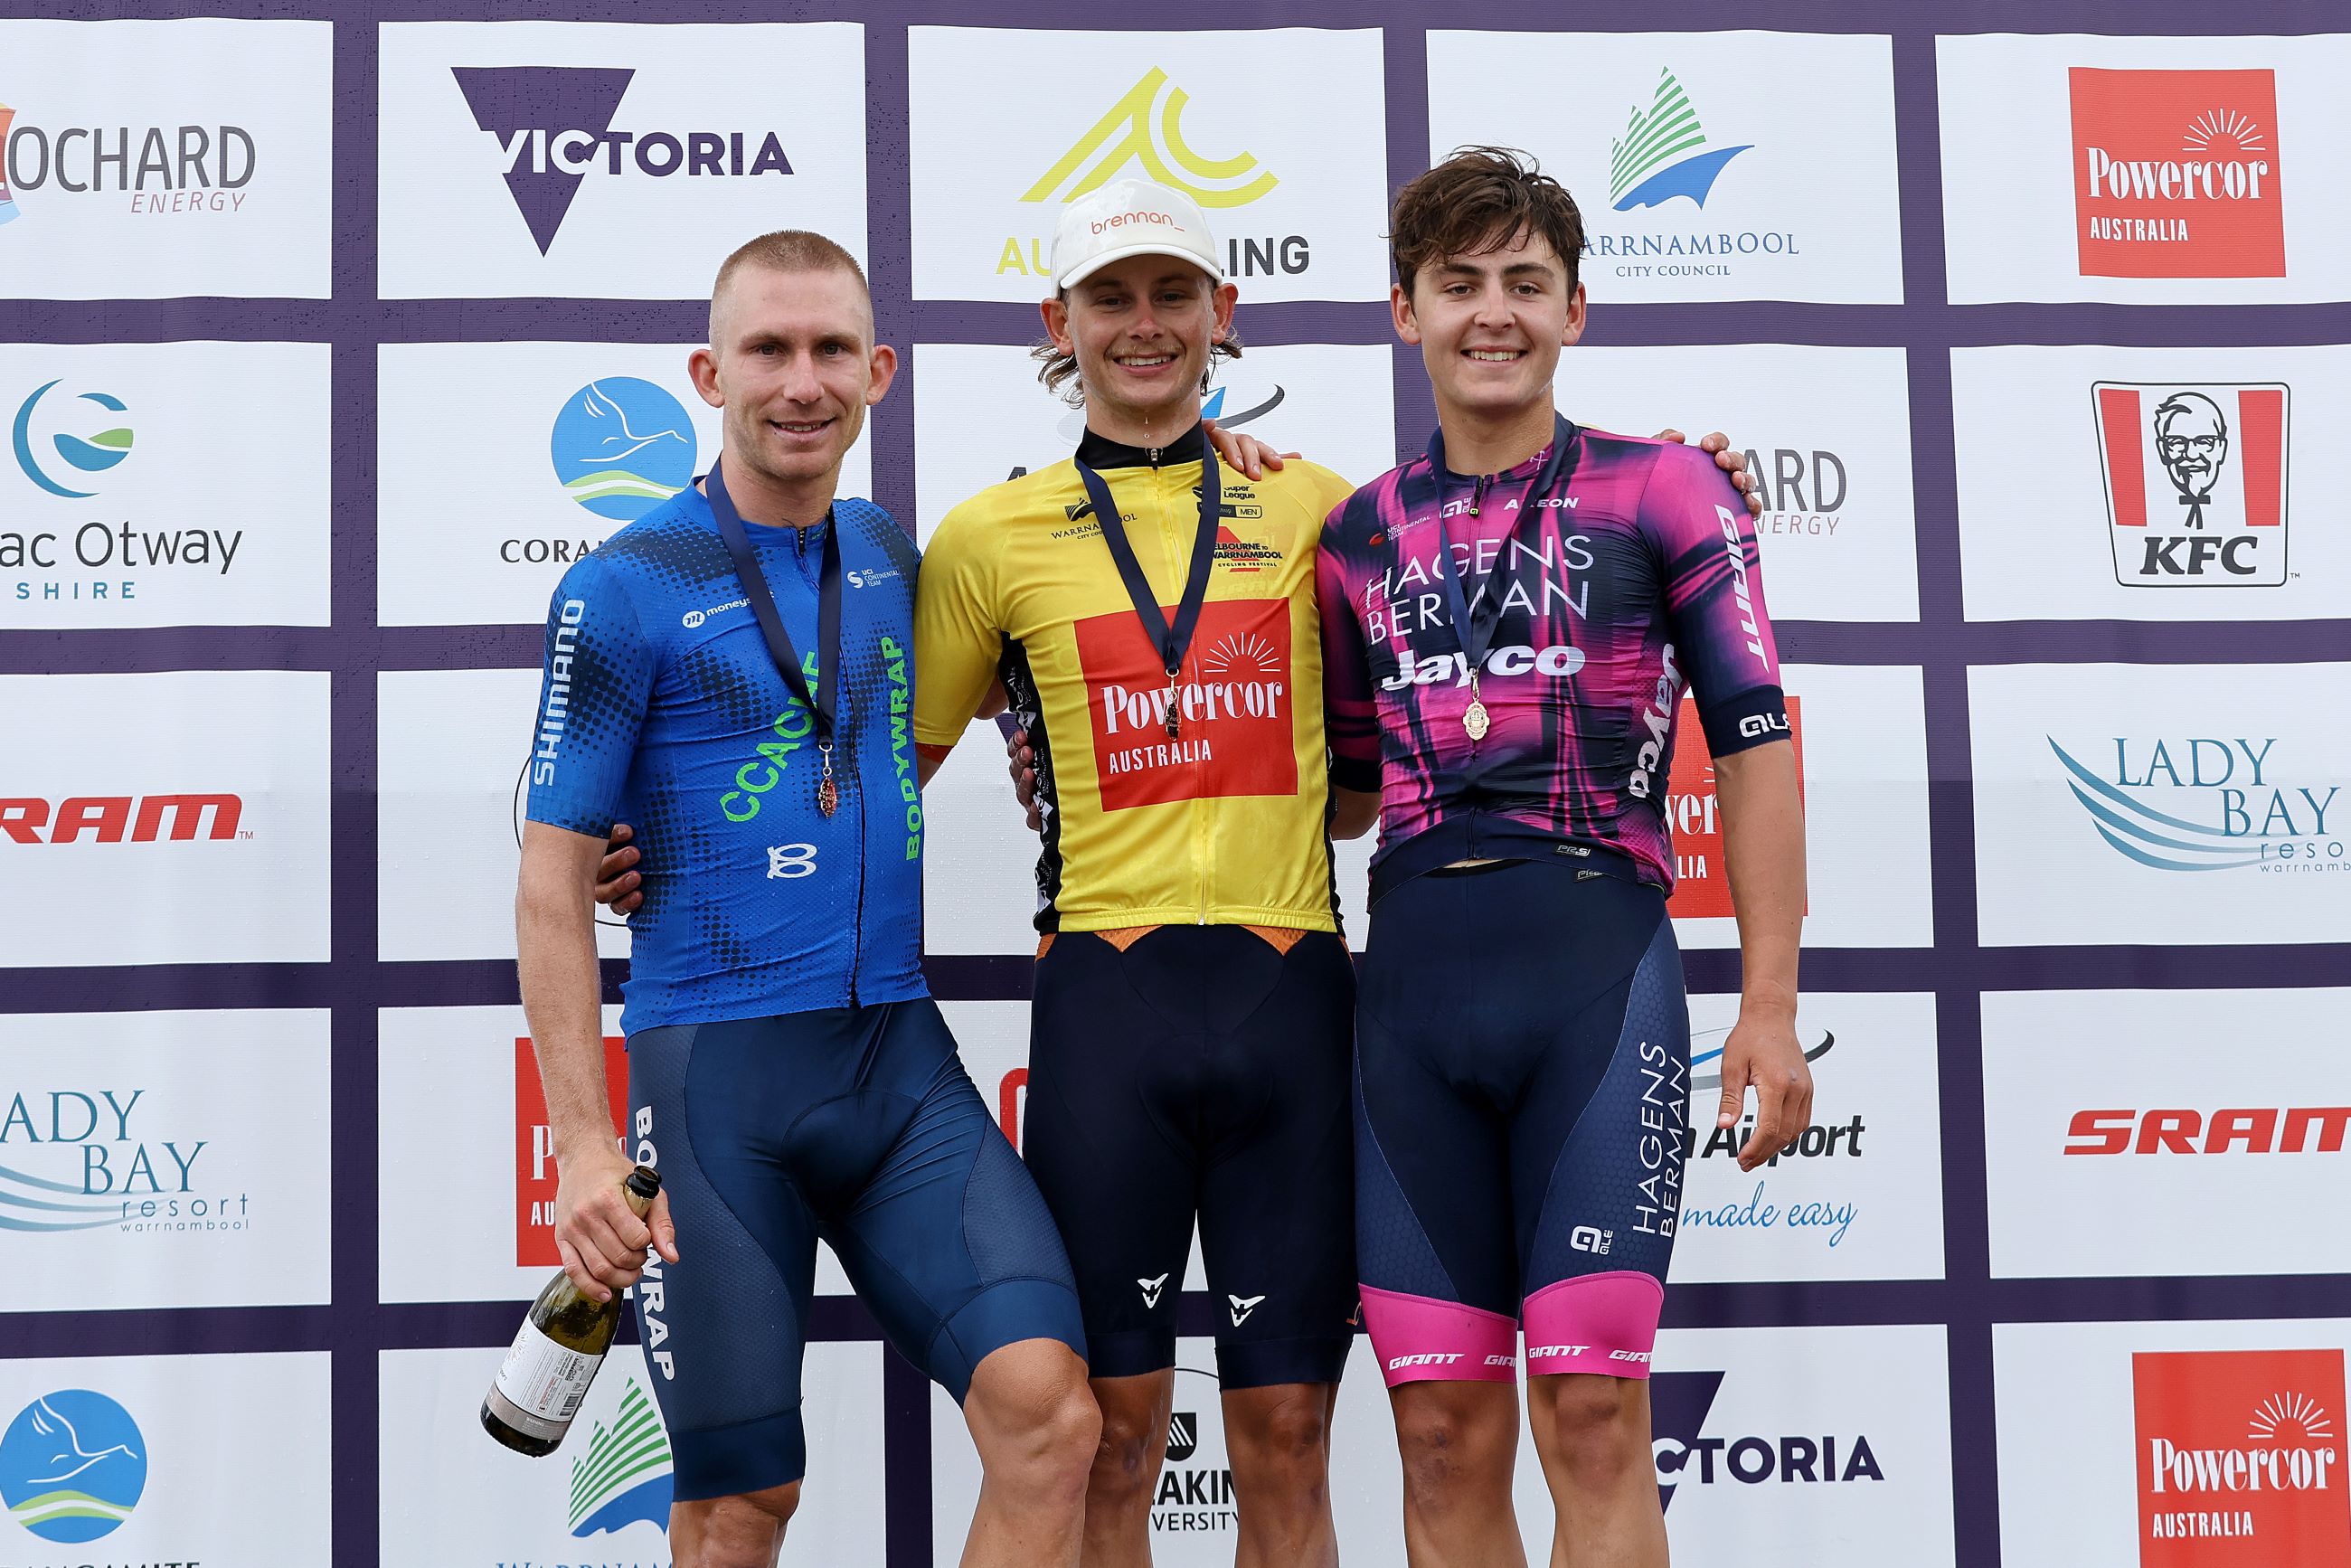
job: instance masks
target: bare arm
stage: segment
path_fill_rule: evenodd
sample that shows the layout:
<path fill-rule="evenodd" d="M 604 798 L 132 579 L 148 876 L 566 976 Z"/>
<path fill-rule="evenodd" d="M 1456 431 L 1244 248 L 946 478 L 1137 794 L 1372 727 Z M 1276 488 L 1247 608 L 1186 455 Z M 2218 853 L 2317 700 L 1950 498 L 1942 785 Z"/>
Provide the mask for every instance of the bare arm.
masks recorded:
<path fill-rule="evenodd" d="M 629 1211 L 619 1188 L 632 1163 L 615 1145 L 604 1074 L 600 980 L 594 935 L 593 892 L 605 841 L 535 821 L 525 823 L 517 899 L 517 924 L 521 993 L 538 1057 L 558 1161 L 557 1238 L 565 1270 L 582 1291 L 600 1301 L 636 1280 L 649 1242 L 674 1262 L 676 1253 L 665 1193 L 656 1198 L 650 1227 Z"/>
<path fill-rule="evenodd" d="M 1381 797 L 1375 792 L 1353 790 L 1332 784 L 1331 793 L 1335 809 L 1330 831 L 1333 839 L 1351 840 L 1364 836 L 1377 826 L 1380 817 Z"/>
<path fill-rule="evenodd" d="M 1727 863 L 1740 937 L 1743 983 L 1739 1021 L 1726 1045 L 1719 1127 L 1735 1126 L 1748 1085 L 1757 1092 L 1757 1128 L 1738 1156 L 1741 1168 L 1751 1170 L 1802 1131 L 1810 1123 L 1813 1084 L 1794 1030 L 1801 928 L 1806 896 L 1804 825 L 1792 745 L 1774 741 L 1715 759 Z"/>

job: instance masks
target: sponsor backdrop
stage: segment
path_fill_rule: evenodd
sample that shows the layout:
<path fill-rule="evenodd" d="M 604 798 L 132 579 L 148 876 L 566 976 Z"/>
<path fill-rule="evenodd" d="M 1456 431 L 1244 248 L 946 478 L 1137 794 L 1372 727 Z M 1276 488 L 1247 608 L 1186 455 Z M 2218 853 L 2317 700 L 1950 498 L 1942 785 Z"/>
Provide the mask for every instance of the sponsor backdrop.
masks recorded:
<path fill-rule="evenodd" d="M 2351 567 L 2335 455 L 2351 415 L 2351 32 L 2317 0 L 2145 0 L 2125 17 L 2083 0 L 1872 6 L 1855 0 L 1695 0 L 1658 33 L 1653 8 L 1479 0 L 1437 16 L 1395 1 L 1190 6 L 1169 30 L 1071 0 L 683 5 L 650 26 L 619 0 L 562 0 L 519 22 L 491 4 L 126 4 L 0 29 L 0 1563 L 668 1564 L 669 1457 L 632 1327 L 560 1453 L 521 1460 L 475 1430 L 475 1404 L 553 1252 L 547 1121 L 515 988 L 509 897 L 545 596 L 562 569 L 708 467 L 718 426 L 684 372 L 719 256 L 762 229 L 818 227 L 863 258 L 903 372 L 843 476 L 922 537 L 963 496 L 1066 453 L 1081 424 L 1027 362 L 1056 212 L 1109 178 L 1141 172 L 1191 191 L 1224 244 L 1249 350 L 1212 392 L 1224 421 L 1364 480 L 1426 441 L 1430 399 L 1384 310 L 1386 195 L 1458 143 L 1531 148 L 1584 204 L 1592 328 L 1560 371 L 1561 407 L 1599 427 L 1729 431 L 1764 482 L 1763 559 L 1785 654 L 1813 857 L 1800 1030 L 1820 1084 L 1814 1124 L 1752 1175 L 1709 1128 L 1740 972 L 1711 767 L 1690 724 L 1669 782 L 1693 1020 L 1691 1166 L 1653 1393 L 1656 1477 L 1688 1562 L 2351 1568 L 2351 1254 L 2335 1201 L 2350 1171 Z M 788 1563 L 951 1563 L 978 1478 L 957 1412 L 891 1353 L 826 1257 L 811 1327 L 810 1492 Z M 1025 1102 L 1030 842 L 1008 800 L 995 731 L 981 726 L 930 789 L 929 971 L 984 1094 L 1017 1138 Z M 1236 1512 L 1197 1259 L 1184 1281 L 1183 1370 L 1154 1524 L 1162 1563 L 1228 1563 Z M 1341 1391 L 1334 1487 L 1350 1563 L 1399 1564 L 1399 1479 L 1367 1348 Z M 1548 1530 L 1531 1447 L 1519 1488 L 1538 1554 Z M 1340 884 L 1359 944 L 1364 852 L 1347 848 Z M 599 934 L 610 986 L 628 961 L 620 924 Z"/>

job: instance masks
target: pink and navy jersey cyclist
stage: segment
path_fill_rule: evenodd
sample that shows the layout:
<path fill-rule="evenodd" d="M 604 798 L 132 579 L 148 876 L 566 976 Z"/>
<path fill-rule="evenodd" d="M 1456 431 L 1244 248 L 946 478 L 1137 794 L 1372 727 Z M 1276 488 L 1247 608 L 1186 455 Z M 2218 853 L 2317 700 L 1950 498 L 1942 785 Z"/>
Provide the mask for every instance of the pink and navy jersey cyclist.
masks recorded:
<path fill-rule="evenodd" d="M 1447 471 L 1441 432 L 1425 455 L 1359 490 L 1327 520 L 1317 566 L 1333 783 L 1381 795 L 1382 823 L 1358 1019 L 1357 1233 L 1366 1322 L 1390 1385 L 1425 1379 L 1512 1380 L 1523 1321 L 1528 1372 L 1646 1376 L 1677 1215 L 1687 1113 L 1687 1023 L 1678 955 L 1663 905 L 1675 867 L 1663 799 L 1686 687 L 1718 758 L 1786 736 L 1785 706 L 1750 520 L 1741 497 L 1702 451 L 1583 429 L 1559 419 L 1552 444 L 1517 468 L 1479 477 Z"/>

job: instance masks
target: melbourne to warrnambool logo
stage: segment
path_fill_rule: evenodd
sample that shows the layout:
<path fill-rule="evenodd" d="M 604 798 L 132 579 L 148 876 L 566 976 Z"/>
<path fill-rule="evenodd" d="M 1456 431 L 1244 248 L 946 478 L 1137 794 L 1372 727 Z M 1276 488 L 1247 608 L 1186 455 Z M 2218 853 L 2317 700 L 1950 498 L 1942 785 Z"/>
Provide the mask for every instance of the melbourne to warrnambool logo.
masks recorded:
<path fill-rule="evenodd" d="M 1795 1434 L 1782 1432 L 1708 1436 L 1707 1422 L 1728 1372 L 1711 1371 L 1653 1372 L 1648 1384 L 1653 1431 L 1653 1464 L 1663 1504 L 1668 1511 L 1680 1490 L 1687 1486 L 1748 1488 L 1765 1484 L 1863 1485 L 1884 1482 L 1887 1478 L 1867 1435 L 1858 1429 Z"/>
<path fill-rule="evenodd" d="M 23 1408 L 0 1437 L 0 1498 L 16 1521 L 41 1539 L 57 1543 L 82 1543 L 109 1535 L 131 1517 L 143 1492 L 150 1470 L 147 1439 L 126 1408 L 105 1395 L 87 1389 L 64 1389 L 46 1394 Z"/>
<path fill-rule="evenodd" d="M 790 176 L 795 172 L 777 131 L 757 128 L 618 127 L 613 123 L 636 71 L 632 68 L 539 67 L 452 67 L 454 76 L 479 130 L 493 141 L 507 188 L 539 254 L 548 255 L 583 183 L 591 177 L 627 183 L 675 178 L 747 179 Z"/>
<path fill-rule="evenodd" d="M 253 1222 L 249 1193 L 215 1175 L 222 1157 L 214 1142 L 171 1113 L 162 1096 L 139 1086 L 89 1084 L 79 1087 L 9 1090 L 0 1103 L 0 1231 L 28 1238 L 13 1245 L 27 1257 L 40 1236 L 105 1228 L 128 1235 L 217 1239 L 246 1233 Z"/>
<path fill-rule="evenodd" d="M 2345 1399 L 2344 1352 L 2326 1349 L 2137 1353 L 2132 1356 L 2140 1568 L 2351 1568 L 2351 1483 L 2340 1419 Z"/>
<path fill-rule="evenodd" d="M 89 126 L 53 126 L 39 122 L 24 111 L 0 103 L 0 225 L 37 212 L 50 203 L 86 202 L 118 204 L 130 213 L 152 215 L 238 214 L 245 209 L 258 163 L 256 141 L 246 128 L 231 125 L 117 124 Z"/>
<path fill-rule="evenodd" d="M 2284 277 L 2287 272 L 2283 218 L 2283 177 L 2274 73 L 2272 69 L 2197 70 L 2074 68 L 2069 72 L 2079 274 L 2087 277 L 2185 278 Z"/>
<path fill-rule="evenodd" d="M 1611 211 L 1628 215 L 1624 226 L 1609 227 L 1595 214 L 1587 219 L 1587 256 L 1615 262 L 1614 276 L 1633 277 L 1724 277 L 1735 276 L 1742 262 L 1760 256 L 1798 255 L 1798 238 L 1792 231 L 1688 227 L 1691 219 L 1672 204 L 1687 201 L 1691 214 L 1704 209 L 1730 163 L 1755 143 L 1725 144 L 1709 139 L 1692 99 L 1670 68 L 1662 67 L 1650 100 L 1629 107 L 1625 131 L 1611 141 L 1609 195 Z M 1635 214 L 1654 212 L 1646 221 Z"/>
<path fill-rule="evenodd" d="M 1687 1169 L 1678 1224 L 1685 1231 L 1695 1228 L 1783 1230 L 1793 1236 L 1813 1238 L 1827 1249 L 1837 1249 L 1848 1238 L 1863 1214 L 1861 1162 L 1875 1145 L 1875 1135 L 1859 1113 L 1843 1121 L 1813 1124 L 1771 1155 L 1748 1193 L 1719 1202 L 1700 1200 L 1690 1188 L 1708 1174 L 1708 1160 L 1730 1167 L 1754 1130 L 1753 1112 L 1729 1129 L 1713 1125 L 1722 1082 L 1722 1061 L 1729 1029 L 1693 1031 L 1690 1041 L 1689 1114 L 1685 1135 Z M 1853 1186 L 1847 1194 L 1788 1202 L 1774 1197 L 1769 1183 L 1784 1161 L 1792 1171 L 1850 1171 Z M 1823 1030 L 1800 1037 L 1806 1062 L 1819 1062 L 1837 1043 L 1834 1032 Z"/>
<path fill-rule="evenodd" d="M 2279 586 L 2288 578 L 2287 507 L 2289 389 L 2282 383 L 2096 383 L 2093 394 L 2116 580 L 2125 586 L 2175 587 Z"/>
<path fill-rule="evenodd" d="M 2294 776 L 2294 744 L 2290 738 L 2224 735 L 2125 735 L 2085 744 L 2046 739 L 2066 775 L 2065 782 L 2096 833 L 2117 853 L 2141 865 L 2167 873 L 2248 873 L 2279 874 L 2351 872 L 2351 828 L 2336 807 L 2342 784 Z"/>
<path fill-rule="evenodd" d="M 1245 149 L 1222 157 L 1202 155 L 1186 141 L 1184 116 L 1191 96 L 1162 68 L 1150 68 L 1019 195 L 1020 203 L 1058 206 L 1083 196 L 1119 177 L 1139 177 L 1181 191 L 1211 214 L 1253 204 L 1280 186 L 1280 177 Z M 1216 225 L 1228 232 L 1227 277 L 1306 274 L 1311 266 L 1311 246 L 1305 235 L 1249 235 L 1238 220 Z M 994 273 L 1050 278 L 1050 244 L 1054 217 L 1049 214 L 1037 233 L 1004 236 L 995 259 Z"/>

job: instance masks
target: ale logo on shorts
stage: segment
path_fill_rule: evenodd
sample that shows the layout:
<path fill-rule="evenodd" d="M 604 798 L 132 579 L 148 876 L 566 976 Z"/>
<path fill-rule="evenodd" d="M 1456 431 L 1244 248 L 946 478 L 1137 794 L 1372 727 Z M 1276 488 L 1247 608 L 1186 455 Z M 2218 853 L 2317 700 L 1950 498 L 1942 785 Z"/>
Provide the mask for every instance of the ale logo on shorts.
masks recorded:
<path fill-rule="evenodd" d="M 1190 96 L 1156 66 L 1144 74 L 1019 199 L 1025 203 L 1070 202 L 1089 193 L 1134 168 L 1145 178 L 1184 193 L 1205 209 L 1238 207 L 1257 201 L 1274 189 L 1280 180 L 1247 151 L 1219 159 L 1196 153 L 1184 139 L 1182 120 Z"/>
<path fill-rule="evenodd" d="M 2281 277 L 2286 276 L 2274 73 L 2269 69 L 2210 70 L 2100 69 L 2075 67 L 2069 73 L 2079 270 L 2085 277 L 2189 278 Z"/>
<path fill-rule="evenodd" d="M 2132 1356 L 2141 1568 L 2351 1568 L 2351 1503 L 2346 1503 L 2346 1448 L 2340 1422 L 2345 1398 L 2344 1352 L 2336 1349 L 2139 1353 Z"/>
<path fill-rule="evenodd" d="M 1176 687 L 1180 720 L 1176 737 L 1165 731 L 1168 679 L 1134 612 L 1128 609 L 1079 620 L 1073 628 L 1085 685 L 1102 802 L 1106 811 L 1204 798 L 1295 794 L 1297 785 L 1289 606 L 1284 598 L 1206 601 Z"/>
<path fill-rule="evenodd" d="M 1684 695 L 1677 723 L 1676 747 L 1664 800 L 1664 813 L 1677 870 L 1677 883 L 1668 903 L 1668 915 L 1680 918 L 1727 916 L 1734 914 L 1725 857 L 1714 766 L 1692 698 Z M 1790 738 L 1794 750 L 1800 792 L 1803 786 L 1801 701 L 1792 695 L 1785 697 Z"/>
<path fill-rule="evenodd" d="M 554 1207 L 559 1185 L 551 1125 L 532 1041 L 526 1036 L 515 1040 L 516 1213 L 516 1262 L 518 1267 L 558 1267 L 561 1261 L 555 1238 Z M 627 1057 L 623 1037 L 604 1037 L 605 1076 L 616 1141 L 624 1137 L 623 1121 L 629 1106 Z"/>
<path fill-rule="evenodd" d="M 2128 587 L 2280 586 L 2287 576 L 2288 387 L 2280 383 L 2095 384 L 2093 392 L 2116 580 Z"/>

